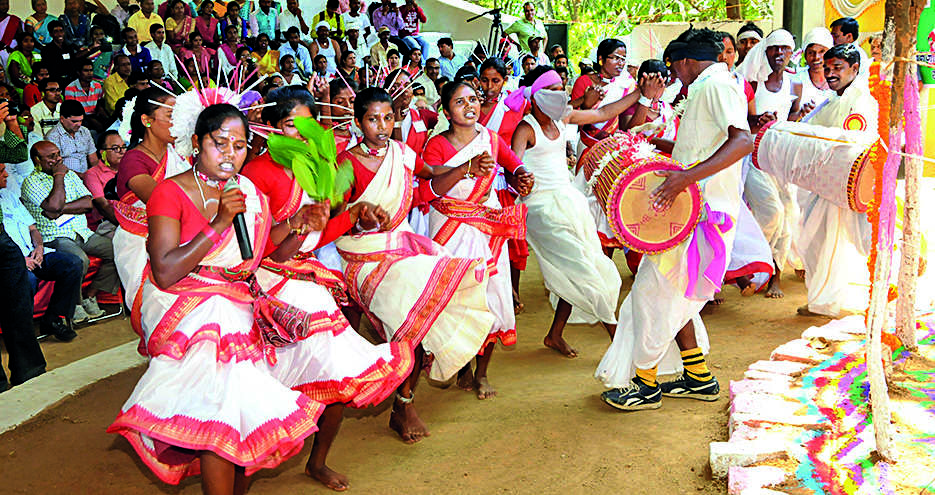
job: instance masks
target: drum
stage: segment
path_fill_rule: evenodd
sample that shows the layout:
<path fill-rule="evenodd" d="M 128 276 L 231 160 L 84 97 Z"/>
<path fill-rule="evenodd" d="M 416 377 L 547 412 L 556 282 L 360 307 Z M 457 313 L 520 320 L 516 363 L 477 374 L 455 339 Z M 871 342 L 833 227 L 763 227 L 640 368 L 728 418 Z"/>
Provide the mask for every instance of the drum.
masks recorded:
<path fill-rule="evenodd" d="M 683 166 L 672 159 L 656 153 L 642 138 L 626 135 L 615 135 L 598 142 L 582 159 L 593 156 L 582 165 L 591 176 L 588 182 L 607 216 L 608 221 L 618 240 L 627 247 L 640 253 L 655 254 L 670 250 L 689 237 L 700 218 L 702 207 L 701 191 L 697 184 L 693 184 L 677 197 L 670 209 L 659 211 L 654 209 L 649 195 L 666 179 L 655 174 L 662 170 L 683 170 Z M 603 154 L 597 157 L 595 151 Z"/>
<path fill-rule="evenodd" d="M 846 130 L 797 122 L 781 122 L 775 121 L 762 128 L 756 137 L 753 155 L 753 165 L 785 183 L 790 183 L 815 193 L 841 207 L 865 213 L 873 195 L 874 172 L 869 161 L 870 151 L 875 147 L 879 147 L 879 137 L 875 132 Z"/>

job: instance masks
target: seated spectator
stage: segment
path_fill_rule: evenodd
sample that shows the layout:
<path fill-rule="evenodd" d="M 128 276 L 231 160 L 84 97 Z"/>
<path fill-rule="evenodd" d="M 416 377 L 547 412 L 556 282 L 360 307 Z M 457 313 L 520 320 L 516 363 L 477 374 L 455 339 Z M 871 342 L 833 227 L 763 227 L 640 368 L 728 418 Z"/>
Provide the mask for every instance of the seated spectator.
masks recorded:
<path fill-rule="evenodd" d="M 153 24 L 164 25 L 163 20 L 154 11 L 154 0 L 139 0 L 140 10 L 129 17 L 126 24 L 128 28 L 134 29 L 137 33 L 139 43 L 145 43 L 151 41 L 150 28 Z"/>
<path fill-rule="evenodd" d="M 171 47 L 165 42 L 166 36 L 166 32 L 164 27 L 160 25 L 152 25 L 150 28 L 150 33 L 152 37 L 152 41 L 144 45 L 143 49 L 149 51 L 152 60 L 157 60 L 161 62 L 164 73 L 169 75 L 174 79 L 178 78 L 174 53 Z"/>
<path fill-rule="evenodd" d="M 563 89 L 567 91 L 569 87 L 569 80 L 567 67 L 555 67 L 555 70 L 559 75 L 561 77 Z"/>
<path fill-rule="evenodd" d="M 410 75 L 414 77 L 422 72 L 422 53 L 420 48 L 414 48 L 408 53 L 407 58 L 407 62 L 404 68 L 405 68 Z"/>
<path fill-rule="evenodd" d="M 33 75 L 32 82 L 24 87 L 21 101 L 28 109 L 40 101 L 42 97 L 42 93 L 39 89 L 38 85 L 42 81 L 50 78 L 50 73 L 45 63 L 41 61 L 38 61 L 33 64 Z"/>
<path fill-rule="evenodd" d="M 302 72 L 311 71 L 313 66 L 309 50 L 299 42 L 299 32 L 298 28 L 290 27 L 286 34 L 287 42 L 280 46 L 279 52 L 280 54 L 280 72 L 282 72 L 283 60 L 284 56 L 291 56 L 293 60 L 293 66 L 297 65 Z M 286 77 L 284 72 L 282 76 Z"/>
<path fill-rule="evenodd" d="M 325 23 L 328 27 L 329 31 L 329 35 L 339 39 L 344 36 L 344 21 L 343 17 L 339 12 L 339 4 L 338 0 L 327 0 L 325 10 L 319 13 L 313 18 L 313 22 L 316 26 L 316 33 L 320 23 Z"/>
<path fill-rule="evenodd" d="M 399 38 L 399 31 L 405 27 L 403 20 L 400 14 L 399 9 L 396 5 L 393 0 L 381 0 L 381 6 L 373 12 L 372 17 L 373 25 L 379 29 L 384 27 L 388 28 L 391 37 Z"/>
<path fill-rule="evenodd" d="M 218 34 L 226 39 L 228 36 L 227 34 L 229 26 L 235 28 L 238 40 L 249 38 L 249 26 L 247 20 L 240 16 L 241 8 L 239 3 L 235 1 L 230 1 L 227 5 L 226 14 L 220 20 L 218 26 Z"/>
<path fill-rule="evenodd" d="M 65 41 L 70 44 L 79 47 L 87 45 L 90 38 L 90 19 L 85 13 L 84 0 L 65 0 L 64 14 L 58 18 L 64 29 Z"/>
<path fill-rule="evenodd" d="M 130 75 L 127 79 L 128 89 L 135 89 L 139 91 L 142 91 L 150 87 L 150 83 L 145 73 L 140 71 L 132 71 Z"/>
<path fill-rule="evenodd" d="M 33 71 L 33 65 L 37 58 L 37 54 L 34 49 L 35 39 L 33 35 L 25 32 L 21 32 L 16 35 L 17 48 L 8 56 L 6 70 L 10 82 L 16 88 L 16 92 L 19 97 L 22 97 L 24 88 L 31 82 Z"/>
<path fill-rule="evenodd" d="M 91 195 L 93 209 L 87 215 L 88 226 L 99 234 L 113 238 L 113 234 L 119 223 L 110 202 L 105 196 L 105 191 L 108 183 L 115 180 L 117 175 L 117 167 L 127 150 L 127 146 L 117 131 L 107 131 L 98 136 L 97 143 L 98 163 L 87 171 L 84 178 L 84 183 Z"/>
<path fill-rule="evenodd" d="M 453 42 L 451 38 L 446 37 L 438 40 L 437 44 L 440 54 L 439 60 L 440 66 L 440 75 L 446 77 L 450 80 L 454 77 L 457 72 L 467 61 L 463 56 L 459 55 L 454 52 Z"/>
<path fill-rule="evenodd" d="M 66 87 L 64 95 L 66 100 L 73 100 L 79 102 L 84 109 L 85 119 L 84 126 L 95 132 L 101 132 L 104 128 L 104 124 L 98 111 L 98 104 L 103 95 L 103 87 L 101 83 L 94 80 L 93 73 L 93 62 L 86 60 L 79 62 L 77 74 L 77 79 L 73 81 Z"/>
<path fill-rule="evenodd" d="M 280 58 L 280 70 L 279 74 L 282 78 L 284 82 L 284 85 L 304 85 L 306 81 L 300 74 L 294 72 L 295 68 L 294 57 L 288 54 Z"/>
<path fill-rule="evenodd" d="M 133 28 L 127 27 L 122 32 L 122 36 L 124 41 L 124 45 L 121 52 L 130 59 L 132 70 L 142 72 L 152 59 L 149 50 L 139 45 L 139 34 Z"/>
<path fill-rule="evenodd" d="M 107 77 L 102 84 L 104 92 L 104 108 L 105 114 L 120 119 L 119 115 L 114 115 L 114 108 L 116 101 L 122 97 L 129 87 L 128 82 L 128 78 L 132 72 L 132 65 L 129 57 L 122 53 L 117 53 L 114 58 L 114 69 L 110 76 Z"/>
<path fill-rule="evenodd" d="M 117 0 L 117 5 L 109 12 L 117 21 L 121 27 L 126 27 L 128 18 L 139 10 L 137 5 L 130 6 L 129 0 Z"/>
<path fill-rule="evenodd" d="M 561 55 L 565 55 L 564 48 L 563 50 L 562 46 L 556 43 L 550 46 L 547 53 L 551 60 L 554 61 Z M 566 59 L 567 61 L 567 56 Z"/>
<path fill-rule="evenodd" d="M 165 77 L 162 61 L 154 60 L 147 66 L 144 76 L 150 83 L 158 85 L 172 92 L 182 91 L 181 87 L 176 85 L 172 80 Z"/>
<path fill-rule="evenodd" d="M 401 56 L 399 50 L 395 49 L 389 49 L 386 55 L 387 65 L 388 70 L 391 72 L 394 70 L 401 68 Z"/>
<path fill-rule="evenodd" d="M 328 79 L 333 73 L 328 73 L 328 67 L 327 58 L 323 55 L 317 55 L 314 57 L 313 64 L 314 69 L 312 77 L 316 76 L 323 79 Z"/>
<path fill-rule="evenodd" d="M 382 67 L 387 65 L 387 52 L 390 50 L 398 50 L 398 46 L 390 42 L 390 29 L 385 26 L 381 26 L 378 30 L 378 41 L 371 46 L 369 52 L 371 60 L 371 64 L 378 67 Z"/>
<path fill-rule="evenodd" d="M 355 52 L 351 50 L 346 50 L 341 53 L 337 70 L 335 74 L 339 81 L 344 81 L 355 86 L 360 86 L 357 69 L 356 56 Z"/>
<path fill-rule="evenodd" d="M 241 38 L 237 27 L 233 25 L 228 25 L 225 30 L 225 42 L 221 45 L 217 52 L 217 66 L 226 74 L 230 72 L 237 64 L 237 50 L 245 46 L 241 42 Z"/>
<path fill-rule="evenodd" d="M 439 100 L 439 95 L 436 90 L 435 82 L 438 78 L 440 74 L 440 65 L 439 60 L 433 57 L 426 60 L 425 64 L 424 71 L 416 77 L 416 81 L 423 86 L 425 93 L 424 99 L 432 106 Z"/>
<path fill-rule="evenodd" d="M 60 155 L 66 167 L 83 179 L 85 172 L 91 167 L 97 165 L 98 159 L 97 152 L 90 131 L 82 125 L 85 114 L 82 105 L 74 100 L 67 100 L 61 104 L 61 109 L 59 123 L 46 134 L 45 138 L 57 146 L 60 151 Z"/>
<path fill-rule="evenodd" d="M 420 64 L 424 62 L 428 56 L 429 45 L 426 41 L 420 34 L 420 24 L 427 22 L 427 18 L 421 7 L 416 4 L 415 0 L 406 0 L 405 5 L 398 8 L 404 24 L 404 28 L 400 35 L 409 46 L 414 42 L 418 45 L 422 56 Z"/>
<path fill-rule="evenodd" d="M 90 51 L 87 58 L 92 61 L 94 78 L 99 81 L 103 81 L 109 74 L 113 57 L 113 45 L 107 40 L 104 28 L 97 26 L 93 26 L 91 32 L 91 44 L 89 48 Z"/>
<path fill-rule="evenodd" d="M 0 235 L 0 242 L 7 239 L 12 240 L 25 264 L 27 283 L 16 288 L 17 292 L 25 292 L 31 300 L 28 306 L 32 312 L 32 301 L 38 289 L 38 280 L 55 282 L 48 306 L 44 314 L 39 320 L 40 334 L 51 335 L 60 341 L 67 342 L 73 340 L 77 335 L 71 327 L 73 321 L 79 323 L 88 319 L 83 310 L 76 315 L 77 296 L 82 282 L 82 269 L 81 260 L 72 254 L 56 251 L 47 252 L 33 218 L 20 201 L 19 195 L 8 187 L 8 172 L 4 163 L 0 163 L 0 210 L 2 210 L 2 231 L 6 232 Z M 2 322 L 4 334 L 8 331 L 6 322 Z M 10 293 L 5 291 L 3 299 L 9 299 Z M 4 278 L 8 277 L 8 271 L 3 269 Z M 4 384 L 0 381 L 0 389 L 4 389 Z M 27 285 L 32 290 L 26 291 Z"/>
<path fill-rule="evenodd" d="M 273 8 L 273 4 L 272 0 L 259 0 L 258 4 L 259 8 L 253 11 L 249 16 L 250 32 L 254 38 L 264 33 L 269 39 L 276 39 L 279 37 L 278 8 Z"/>
<path fill-rule="evenodd" d="M 186 77 L 181 80 L 180 82 L 186 91 L 190 89 L 194 86 L 197 89 L 212 88 L 216 87 L 215 81 L 210 79 L 207 72 L 200 72 L 196 70 L 195 59 L 191 58 L 187 58 L 184 62 Z"/>
<path fill-rule="evenodd" d="M 214 4 L 211 0 L 205 0 L 200 7 L 199 14 L 195 20 L 195 31 L 201 35 L 202 40 L 205 45 L 213 49 L 218 46 L 218 20 L 213 16 Z M 191 34 L 188 38 L 191 39 Z"/>
<path fill-rule="evenodd" d="M 51 21 L 59 20 L 56 16 L 47 14 L 47 4 L 46 0 L 33 0 L 31 2 L 34 13 L 25 19 L 26 31 L 34 35 L 36 42 L 40 47 L 52 41 L 48 28 Z"/>
<path fill-rule="evenodd" d="M 279 15 L 278 20 L 280 32 L 280 39 L 288 39 L 288 30 L 295 28 L 300 34 L 300 38 L 301 42 L 306 43 L 311 40 L 311 31 L 303 16 L 298 0 L 287 0 L 286 5 L 286 9 Z"/>
<path fill-rule="evenodd" d="M 319 21 L 316 26 L 316 38 L 309 45 L 310 56 L 314 59 L 319 55 L 326 56 L 327 72 L 333 74 L 337 67 L 337 62 L 343 49 L 335 39 L 330 38 L 330 25 L 325 21 Z"/>
<path fill-rule="evenodd" d="M 226 81 L 230 84 L 230 87 L 245 87 L 249 85 L 251 80 L 242 79 L 250 75 L 256 67 L 249 48 L 245 46 L 241 46 L 236 50 L 235 55 L 236 59 L 234 64 L 228 73 Z"/>
<path fill-rule="evenodd" d="M 188 7 L 183 0 L 173 0 L 169 2 L 168 11 L 169 15 L 165 21 L 165 35 L 167 42 L 173 50 L 179 50 L 185 42 L 189 40 L 189 35 L 195 31 L 196 20 L 189 13 Z"/>
<path fill-rule="evenodd" d="M 349 11 L 343 14 L 345 27 L 345 33 L 350 29 L 350 25 L 352 22 L 356 24 L 361 38 L 365 40 L 369 35 L 373 33 L 373 27 L 370 19 L 368 15 L 360 12 L 361 4 L 361 0 L 349 0 Z"/>
<path fill-rule="evenodd" d="M 29 283 L 28 273 L 22 252 L 6 232 L 5 218 L 0 225 L 0 290 L 5 295 L 0 300 L 0 326 L 5 349 L 9 356 L 8 363 L 10 373 L 9 380 L 2 370 L 2 362 L 0 362 L 0 392 L 7 390 L 10 385 L 16 386 L 44 373 L 46 364 L 33 329 L 33 295 L 25 289 Z M 6 187 L 6 171 L 0 173 L 0 187 Z"/>
<path fill-rule="evenodd" d="M 204 40 L 200 32 L 194 32 L 189 37 L 189 46 L 182 48 L 179 54 L 183 61 L 190 58 L 194 59 L 197 63 L 198 70 L 203 73 L 210 73 L 215 65 L 217 53 L 215 50 L 204 45 Z M 185 76 L 195 77 L 195 73 L 190 73 Z M 180 82 L 184 79 L 180 77 Z M 181 74 L 185 75 L 184 70 Z"/>
<path fill-rule="evenodd" d="M 61 21 L 53 21 L 49 23 L 49 28 L 52 38 L 52 42 L 44 46 L 41 51 L 41 58 L 47 69 L 51 78 L 61 83 L 66 77 L 70 77 L 74 74 L 73 61 L 83 52 L 78 47 L 69 43 L 65 39 L 65 31 Z"/>
<path fill-rule="evenodd" d="M 256 48 L 251 54 L 258 68 L 258 72 L 262 75 L 268 75 L 278 72 L 279 68 L 279 51 L 269 49 L 270 37 L 261 32 L 256 39 Z"/>
<path fill-rule="evenodd" d="M 21 200 L 33 218 L 45 244 L 59 251 L 73 254 L 82 260 L 82 280 L 87 273 L 90 255 L 101 259 L 102 263 L 83 296 L 79 293 L 80 305 L 89 317 L 96 318 L 104 314 L 96 302 L 96 294 L 101 291 L 116 293 L 120 286 L 113 257 L 113 245 L 111 239 L 92 232 L 87 226 L 85 214 L 92 210 L 90 193 L 77 175 L 64 165 L 58 147 L 49 141 L 40 141 L 30 148 L 30 156 L 37 169 L 25 179 L 22 188 Z"/>
<path fill-rule="evenodd" d="M 59 81 L 51 79 L 42 80 L 39 87 L 44 97 L 37 103 L 30 108 L 30 112 L 39 129 L 39 133 L 43 138 L 54 127 L 58 124 L 62 90 Z"/>

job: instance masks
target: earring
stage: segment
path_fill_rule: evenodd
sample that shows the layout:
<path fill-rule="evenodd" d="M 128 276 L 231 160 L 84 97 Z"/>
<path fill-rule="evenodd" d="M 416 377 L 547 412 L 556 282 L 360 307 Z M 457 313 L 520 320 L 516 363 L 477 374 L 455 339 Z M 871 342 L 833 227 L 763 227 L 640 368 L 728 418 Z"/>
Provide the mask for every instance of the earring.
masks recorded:
<path fill-rule="evenodd" d="M 197 156 L 199 153 L 199 149 L 194 149 L 193 152 L 193 156 Z"/>
<path fill-rule="evenodd" d="M 146 128 L 150 128 L 152 124 L 151 122 L 146 122 L 148 123 L 144 123 L 144 125 Z"/>

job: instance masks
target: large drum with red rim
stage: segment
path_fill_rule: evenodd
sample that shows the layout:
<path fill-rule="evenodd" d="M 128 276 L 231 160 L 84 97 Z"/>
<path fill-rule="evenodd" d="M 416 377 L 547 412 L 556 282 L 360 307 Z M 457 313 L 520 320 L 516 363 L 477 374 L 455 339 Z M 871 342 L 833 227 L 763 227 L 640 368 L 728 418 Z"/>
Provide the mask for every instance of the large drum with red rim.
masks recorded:
<path fill-rule="evenodd" d="M 866 212 L 873 195 L 874 174 L 869 159 L 872 149 L 880 147 L 878 134 L 871 131 L 859 131 L 820 126 L 797 122 L 780 122 L 774 121 L 761 129 L 756 138 L 752 164 L 784 183 L 789 183 L 815 193 L 839 206 L 859 212 Z"/>
<path fill-rule="evenodd" d="M 677 161 L 657 153 L 645 139 L 627 134 L 617 134 L 597 143 L 583 156 L 580 164 L 596 197 L 603 208 L 614 234 L 627 247 L 641 253 L 654 254 L 663 252 L 673 248 L 690 236 L 701 215 L 702 200 L 700 188 L 694 183 L 679 195 L 671 207 L 665 210 L 655 210 L 650 194 L 666 179 L 656 173 L 660 171 L 685 169 Z"/>

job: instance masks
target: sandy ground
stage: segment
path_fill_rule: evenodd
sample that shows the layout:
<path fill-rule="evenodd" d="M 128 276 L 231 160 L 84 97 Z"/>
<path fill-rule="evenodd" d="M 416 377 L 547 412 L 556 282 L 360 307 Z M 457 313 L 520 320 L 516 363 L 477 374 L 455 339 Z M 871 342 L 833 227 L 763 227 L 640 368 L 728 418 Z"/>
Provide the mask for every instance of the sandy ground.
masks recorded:
<path fill-rule="evenodd" d="M 709 441 L 726 440 L 726 385 L 755 360 L 768 358 L 771 350 L 825 319 L 796 317 L 795 308 L 805 302 L 804 284 L 788 276 L 784 281 L 786 299 L 741 298 L 736 287 L 725 287 L 726 303 L 705 317 L 713 347 L 708 360 L 722 384 L 722 399 L 715 403 L 666 398 L 660 410 L 634 413 L 618 412 L 599 401 L 602 385 L 591 376 L 610 340 L 601 327 L 576 325 L 566 328 L 566 338 L 579 350 L 580 358 L 568 359 L 540 345 L 553 315 L 533 256 L 521 282 L 527 311 L 518 317 L 519 343 L 510 350 L 497 349 L 491 367 L 491 382 L 499 389 L 499 397 L 484 402 L 455 387 L 443 390 L 420 384 L 416 405 L 433 435 L 416 445 L 405 445 L 387 428 L 388 414 L 384 409 L 349 411 L 329 459 L 329 466 L 350 476 L 352 493 L 616 493 L 653 494 L 725 493 L 726 483 L 711 479 L 707 458 Z M 104 433 L 144 370 L 140 367 L 102 381 L 0 438 L 0 492 L 12 494 L 83 494 L 200 493 L 199 478 L 188 479 L 177 487 L 160 483 L 138 459 L 124 439 Z M 43 349 L 52 368 L 132 339 L 128 321 L 117 320 L 82 329 L 73 343 L 43 342 Z M 329 493 L 324 487 L 304 476 L 301 470 L 310 449 L 310 441 L 302 453 L 275 469 L 256 474 L 250 494 Z M 632 279 L 619 253 L 617 262 L 624 279 L 624 296 Z"/>

